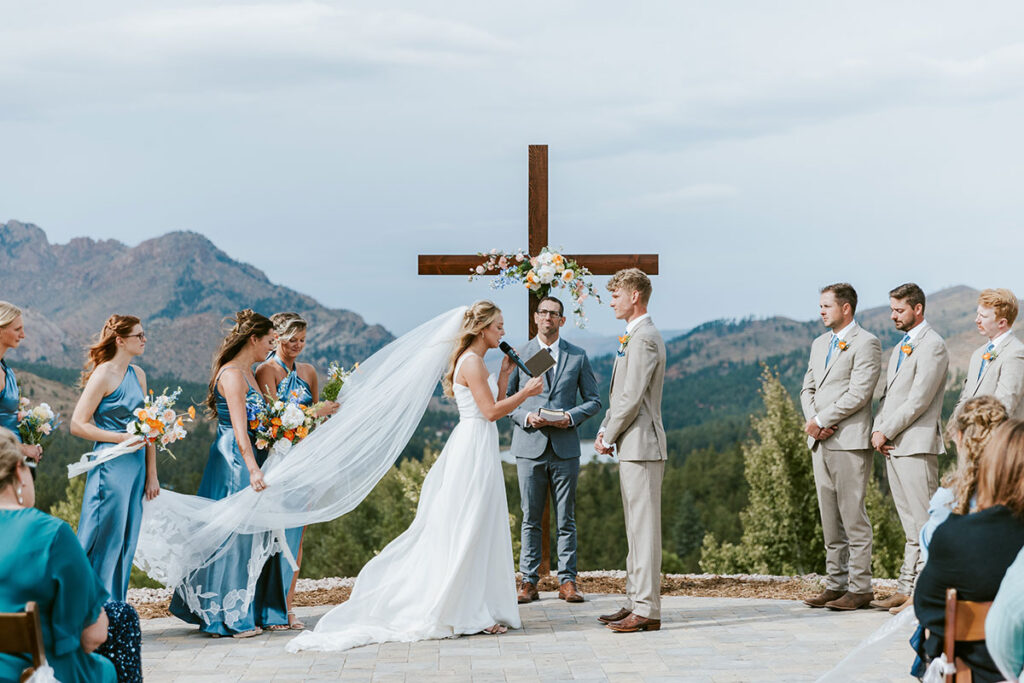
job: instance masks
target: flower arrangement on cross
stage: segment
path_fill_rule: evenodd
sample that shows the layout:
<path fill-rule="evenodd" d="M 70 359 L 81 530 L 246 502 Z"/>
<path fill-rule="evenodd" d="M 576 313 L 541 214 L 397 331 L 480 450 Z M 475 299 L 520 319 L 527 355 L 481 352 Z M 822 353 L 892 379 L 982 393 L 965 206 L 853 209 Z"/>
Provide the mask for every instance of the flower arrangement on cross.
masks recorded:
<path fill-rule="evenodd" d="M 593 275 L 586 267 L 563 255 L 560 248 L 556 250 L 546 245 L 538 255 L 532 256 L 523 250 L 512 252 L 502 252 L 496 249 L 478 254 L 484 262 L 470 270 L 469 281 L 488 275 L 495 275 L 489 286 L 493 289 L 500 289 L 512 285 L 524 286 L 539 299 L 549 295 L 554 287 L 565 288 L 570 294 L 577 327 L 583 328 L 586 322 L 583 305 L 585 300 L 592 296 L 599 304 L 601 300 L 589 278 Z"/>

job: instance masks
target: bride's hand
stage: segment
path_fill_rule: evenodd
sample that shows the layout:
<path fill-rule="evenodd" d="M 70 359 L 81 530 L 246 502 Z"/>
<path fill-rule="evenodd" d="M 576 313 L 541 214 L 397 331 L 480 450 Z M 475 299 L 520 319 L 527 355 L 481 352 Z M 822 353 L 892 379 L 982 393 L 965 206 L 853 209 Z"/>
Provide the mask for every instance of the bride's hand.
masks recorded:
<path fill-rule="evenodd" d="M 503 358 L 500 370 L 500 374 L 505 375 L 509 375 L 515 367 L 514 363 L 508 355 L 503 355 Z"/>
<path fill-rule="evenodd" d="M 533 377 L 524 386 L 523 391 L 527 397 L 539 395 L 543 390 L 544 382 L 543 377 Z"/>
<path fill-rule="evenodd" d="M 262 471 L 258 468 L 250 470 L 250 484 L 253 489 L 258 492 L 262 491 L 266 489 L 266 485 Z"/>

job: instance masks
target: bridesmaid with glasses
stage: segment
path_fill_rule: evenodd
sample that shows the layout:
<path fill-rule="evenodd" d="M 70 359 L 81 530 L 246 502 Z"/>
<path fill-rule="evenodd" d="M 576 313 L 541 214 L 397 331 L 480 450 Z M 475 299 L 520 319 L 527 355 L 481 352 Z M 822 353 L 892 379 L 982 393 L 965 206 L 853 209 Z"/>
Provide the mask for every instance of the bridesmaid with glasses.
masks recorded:
<path fill-rule="evenodd" d="M 307 322 L 296 313 L 278 313 L 271 316 L 277 336 L 276 350 L 256 369 L 256 378 L 263 393 L 281 400 L 296 400 L 300 405 L 309 406 L 314 404 L 318 395 L 318 378 L 315 368 L 310 364 L 296 362 L 306 343 Z M 269 626 L 269 630 L 302 630 L 306 626 L 294 616 L 293 597 L 299 571 L 293 571 L 283 555 L 276 555 L 268 561 L 261 580 L 265 589 L 263 600 L 264 618 L 266 622 L 281 620 L 282 626 Z M 286 529 L 286 541 L 297 562 L 301 565 L 303 528 Z M 323 418 L 338 411 L 338 403 L 327 401 L 320 408 L 317 414 Z M 267 458 L 267 453 L 260 453 L 261 460 Z M 283 607 L 287 614 L 279 614 Z"/>
<path fill-rule="evenodd" d="M 159 493 L 155 447 L 149 444 L 134 452 L 117 457 L 90 470 L 87 476 L 77 535 L 89 561 L 113 601 L 125 601 L 142 518 L 143 499 L 154 499 Z M 147 390 L 145 372 L 131 361 L 145 352 L 146 338 L 140 321 L 136 316 L 112 315 L 105 323 L 97 341 L 89 348 L 81 379 L 83 392 L 75 407 L 70 423 L 72 435 L 95 442 L 93 450 L 105 449 L 132 438 L 126 431 L 137 409 L 143 407 Z"/>

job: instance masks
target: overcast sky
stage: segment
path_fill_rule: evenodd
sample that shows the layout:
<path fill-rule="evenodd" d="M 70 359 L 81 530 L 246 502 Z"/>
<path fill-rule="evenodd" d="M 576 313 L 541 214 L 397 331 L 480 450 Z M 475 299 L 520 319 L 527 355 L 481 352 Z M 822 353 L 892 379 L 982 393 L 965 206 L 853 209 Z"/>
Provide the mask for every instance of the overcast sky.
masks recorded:
<path fill-rule="evenodd" d="M 174 230 L 198 230 L 238 260 L 253 263 L 274 280 L 402 332 L 436 311 L 491 294 L 485 284 L 416 276 L 416 253 L 461 253 L 526 246 L 527 144 L 550 144 L 550 242 L 571 252 L 658 252 L 662 258 L 651 309 L 660 327 L 679 329 L 714 318 L 780 314 L 808 320 L 816 314 L 817 288 L 831 281 L 850 280 L 867 306 L 883 304 L 891 286 L 913 279 L 929 291 L 955 284 L 1024 288 L 1022 212 L 1024 208 L 1024 6 L 1017 2 L 610 2 L 604 1 L 196 2 L 0 0 L 0 218 L 37 223 L 58 243 L 80 235 L 135 243 Z M 607 309 L 590 308 L 591 330 L 619 330 Z M 522 292 L 497 297 L 522 326 Z"/>

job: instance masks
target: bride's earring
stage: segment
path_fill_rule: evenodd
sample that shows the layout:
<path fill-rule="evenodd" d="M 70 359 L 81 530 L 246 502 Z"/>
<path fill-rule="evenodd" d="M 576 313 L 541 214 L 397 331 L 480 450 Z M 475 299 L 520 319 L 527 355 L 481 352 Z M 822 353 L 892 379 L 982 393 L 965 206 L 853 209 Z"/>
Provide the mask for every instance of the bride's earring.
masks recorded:
<path fill-rule="evenodd" d="M 15 490 L 17 500 L 19 505 L 23 505 L 24 503 L 22 494 L 23 488 L 19 483 Z"/>

